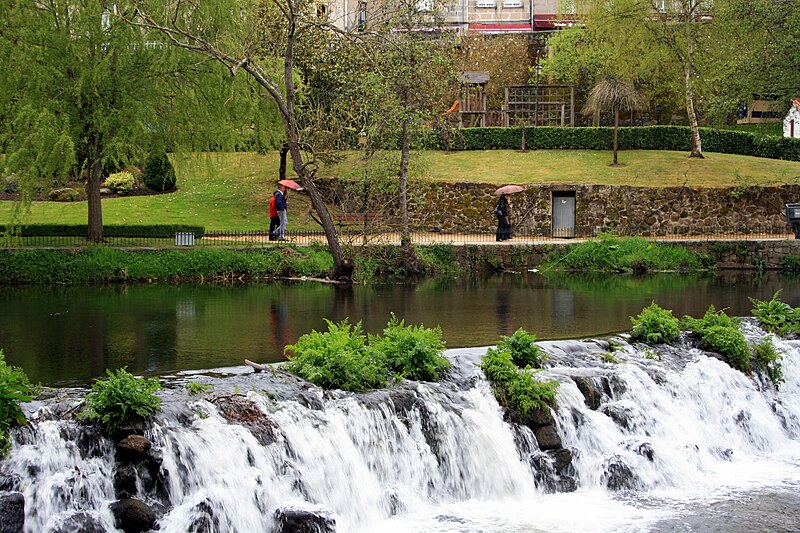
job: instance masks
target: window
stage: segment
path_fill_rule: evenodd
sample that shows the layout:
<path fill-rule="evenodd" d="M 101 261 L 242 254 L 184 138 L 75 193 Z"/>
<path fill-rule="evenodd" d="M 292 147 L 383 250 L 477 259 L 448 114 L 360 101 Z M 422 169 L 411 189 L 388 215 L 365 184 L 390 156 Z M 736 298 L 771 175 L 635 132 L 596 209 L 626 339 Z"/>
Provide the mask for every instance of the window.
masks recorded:
<path fill-rule="evenodd" d="M 476 4 L 475 4 L 477 8 L 492 8 L 496 7 L 496 3 L 495 0 L 476 0 Z"/>
<path fill-rule="evenodd" d="M 359 1 L 358 6 L 358 31 L 362 32 L 366 30 L 367 12 L 367 7 L 365 1 Z"/>

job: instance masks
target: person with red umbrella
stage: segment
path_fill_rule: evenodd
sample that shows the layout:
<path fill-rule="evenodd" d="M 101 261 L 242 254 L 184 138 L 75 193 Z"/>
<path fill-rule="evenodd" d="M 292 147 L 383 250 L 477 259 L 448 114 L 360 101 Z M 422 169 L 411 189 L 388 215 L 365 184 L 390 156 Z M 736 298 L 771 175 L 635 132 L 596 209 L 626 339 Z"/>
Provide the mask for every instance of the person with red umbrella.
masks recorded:
<path fill-rule="evenodd" d="M 288 224 L 287 209 L 287 189 L 286 185 L 279 183 L 278 189 L 273 193 L 274 202 L 274 206 L 279 218 L 279 225 L 275 232 L 277 241 L 285 241 L 286 239 L 285 235 Z"/>

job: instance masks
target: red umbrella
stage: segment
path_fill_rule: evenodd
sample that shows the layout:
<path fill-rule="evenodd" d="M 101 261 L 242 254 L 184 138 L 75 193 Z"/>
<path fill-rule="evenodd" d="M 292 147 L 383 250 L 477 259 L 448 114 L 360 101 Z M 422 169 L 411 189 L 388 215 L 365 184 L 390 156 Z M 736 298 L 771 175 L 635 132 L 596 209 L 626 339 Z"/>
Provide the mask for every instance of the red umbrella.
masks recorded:
<path fill-rule="evenodd" d="M 497 195 L 511 194 L 524 191 L 524 187 L 517 185 L 507 185 L 499 188 L 493 194 Z"/>
<path fill-rule="evenodd" d="M 289 179 L 284 179 L 286 180 L 280 180 L 277 182 L 279 185 L 283 185 L 289 188 L 296 190 L 303 190 L 303 189 L 298 183 L 293 180 Z"/>

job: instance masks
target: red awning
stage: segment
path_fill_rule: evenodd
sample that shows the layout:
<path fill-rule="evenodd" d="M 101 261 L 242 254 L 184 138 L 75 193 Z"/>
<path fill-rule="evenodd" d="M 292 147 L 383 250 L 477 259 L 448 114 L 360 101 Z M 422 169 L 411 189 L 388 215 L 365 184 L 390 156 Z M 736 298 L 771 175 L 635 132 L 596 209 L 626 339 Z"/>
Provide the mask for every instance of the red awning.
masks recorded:
<path fill-rule="evenodd" d="M 469 26 L 469 30 L 481 33 L 531 33 L 531 26 L 529 22 L 522 22 L 520 23 L 471 23 Z"/>
<path fill-rule="evenodd" d="M 578 17 L 573 14 L 569 15 L 549 14 L 534 14 L 534 28 L 537 30 L 544 30 L 568 27 L 578 24 Z"/>

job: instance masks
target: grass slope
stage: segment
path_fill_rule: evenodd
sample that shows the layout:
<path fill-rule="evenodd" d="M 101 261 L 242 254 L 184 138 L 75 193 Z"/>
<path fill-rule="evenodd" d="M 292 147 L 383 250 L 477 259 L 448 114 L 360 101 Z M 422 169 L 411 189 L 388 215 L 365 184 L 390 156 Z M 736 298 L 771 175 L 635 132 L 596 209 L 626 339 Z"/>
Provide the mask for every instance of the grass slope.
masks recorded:
<path fill-rule="evenodd" d="M 689 159 L 684 152 L 648 151 L 627 151 L 619 153 L 623 167 L 610 168 L 611 152 L 579 151 L 499 151 L 423 152 L 415 155 L 412 172 L 415 177 L 451 181 L 471 181 L 495 184 L 520 183 L 606 184 L 657 187 L 675 186 L 710 187 L 772 185 L 800 182 L 800 162 L 793 162 L 711 153 L 704 159 Z M 243 230 L 268 229 L 267 204 L 277 178 L 278 154 L 237 153 L 233 154 L 189 155 L 177 157 L 178 189 L 175 193 L 151 196 L 110 198 L 103 200 L 103 221 L 108 224 L 191 224 L 204 226 L 209 230 Z M 87 215 L 86 202 L 67 203 L 35 202 L 22 222 L 86 223 Z M 354 152 L 338 164 L 319 170 L 319 176 L 340 176 L 362 180 L 364 171 L 362 155 Z M 316 225 L 307 219 L 309 208 L 308 196 L 293 192 L 289 197 L 290 229 L 317 229 Z M 14 202 L 4 201 L 0 203 L 0 223 L 11 222 Z"/>

